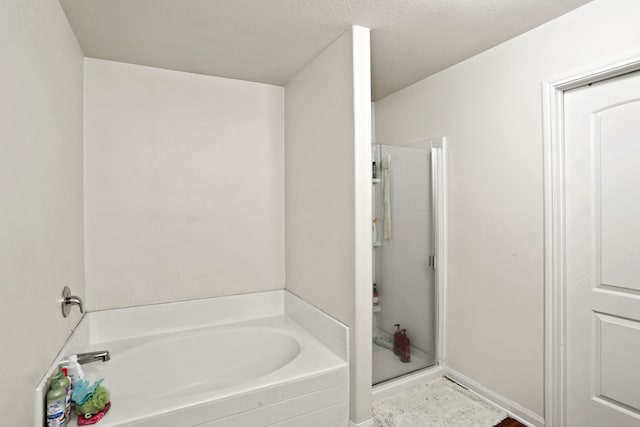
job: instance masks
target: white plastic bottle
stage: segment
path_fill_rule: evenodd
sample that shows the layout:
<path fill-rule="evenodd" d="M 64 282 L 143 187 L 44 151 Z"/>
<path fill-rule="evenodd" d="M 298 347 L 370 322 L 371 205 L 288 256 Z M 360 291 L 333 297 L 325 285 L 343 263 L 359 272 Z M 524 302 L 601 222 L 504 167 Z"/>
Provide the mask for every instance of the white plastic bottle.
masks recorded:
<path fill-rule="evenodd" d="M 84 378 L 84 374 L 83 370 L 81 366 L 77 360 L 77 355 L 71 355 L 68 359 L 67 363 L 64 364 L 67 369 L 67 373 L 70 380 L 72 389 L 75 387 L 79 380 Z"/>

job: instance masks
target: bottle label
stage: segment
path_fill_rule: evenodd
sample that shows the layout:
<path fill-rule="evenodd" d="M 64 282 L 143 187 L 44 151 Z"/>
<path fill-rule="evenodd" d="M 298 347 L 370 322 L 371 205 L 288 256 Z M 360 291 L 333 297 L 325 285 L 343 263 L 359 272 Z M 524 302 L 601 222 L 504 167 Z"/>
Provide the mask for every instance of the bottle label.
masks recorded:
<path fill-rule="evenodd" d="M 48 402 L 47 407 L 47 427 L 61 427 L 65 425 L 65 402 L 61 400 L 56 400 L 52 402 Z"/>

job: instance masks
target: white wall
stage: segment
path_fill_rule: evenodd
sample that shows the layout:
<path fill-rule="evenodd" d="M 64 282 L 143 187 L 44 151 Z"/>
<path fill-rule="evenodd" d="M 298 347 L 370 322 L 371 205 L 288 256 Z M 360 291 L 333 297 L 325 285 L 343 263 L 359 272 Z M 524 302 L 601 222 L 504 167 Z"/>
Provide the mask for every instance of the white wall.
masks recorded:
<path fill-rule="evenodd" d="M 47 0 L 6 0 L 0 8 L 0 161 L 0 192 L 2 200 L 0 211 L 0 285 L 3 305 L 0 314 L 0 375 L 4 386 L 0 390 L 1 425 L 10 426 L 34 425 L 33 391 L 80 317 L 75 307 L 70 318 L 62 318 L 59 301 L 63 286 L 67 285 L 79 296 L 84 297 L 82 221 L 82 99 L 83 55 L 58 2 Z"/>
<path fill-rule="evenodd" d="M 351 419 L 357 422 L 370 418 L 371 356 L 371 189 L 370 137 L 371 125 L 369 50 L 369 31 L 355 26 L 353 30 L 344 34 L 315 59 L 286 86 L 285 162 L 287 289 L 350 327 L 351 391 Z"/>
<path fill-rule="evenodd" d="M 377 143 L 402 144 L 444 134 L 449 140 L 449 272 L 447 343 L 448 364 L 454 369 L 538 414 L 543 415 L 543 146 L 541 81 L 556 79 L 640 54 L 640 3 L 636 0 L 597 0 L 564 16 L 439 73 L 379 101 L 376 105 L 376 125 Z"/>
<path fill-rule="evenodd" d="M 87 305 L 92 310 L 278 289 L 284 287 L 284 122 L 284 88 L 274 86 L 93 59 L 86 59 L 85 67 L 85 226 Z"/>

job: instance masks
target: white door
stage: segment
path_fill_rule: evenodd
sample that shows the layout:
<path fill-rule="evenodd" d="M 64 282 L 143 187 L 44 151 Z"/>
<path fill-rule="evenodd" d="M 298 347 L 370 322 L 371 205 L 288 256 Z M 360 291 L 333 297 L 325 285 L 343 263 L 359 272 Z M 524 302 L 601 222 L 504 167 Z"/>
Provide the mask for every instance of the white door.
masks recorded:
<path fill-rule="evenodd" d="M 565 92 L 565 148 L 566 312 L 566 427 L 640 427 L 640 72 L 630 74 Z"/>

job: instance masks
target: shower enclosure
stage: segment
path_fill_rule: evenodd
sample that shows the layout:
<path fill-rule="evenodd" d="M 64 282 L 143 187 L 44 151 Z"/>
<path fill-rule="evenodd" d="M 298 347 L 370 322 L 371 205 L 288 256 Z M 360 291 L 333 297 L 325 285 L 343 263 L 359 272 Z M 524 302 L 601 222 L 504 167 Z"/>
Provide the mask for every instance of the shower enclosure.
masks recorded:
<path fill-rule="evenodd" d="M 443 277 L 437 271 L 443 236 L 443 186 L 442 171 L 444 138 L 437 138 L 403 146 L 375 145 L 373 155 L 373 281 L 373 385 L 436 365 L 439 356 L 437 352 L 438 324 L 438 301 L 441 296 L 438 286 Z M 410 342 L 410 361 L 402 357 L 400 348 L 394 354 L 394 332 L 405 329 Z M 402 341 L 396 346 L 402 347 Z"/>

